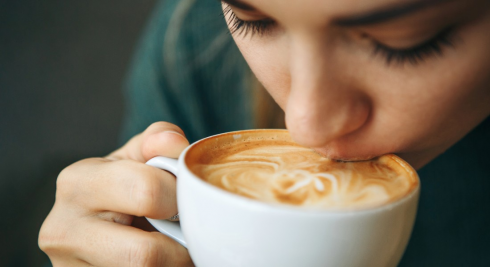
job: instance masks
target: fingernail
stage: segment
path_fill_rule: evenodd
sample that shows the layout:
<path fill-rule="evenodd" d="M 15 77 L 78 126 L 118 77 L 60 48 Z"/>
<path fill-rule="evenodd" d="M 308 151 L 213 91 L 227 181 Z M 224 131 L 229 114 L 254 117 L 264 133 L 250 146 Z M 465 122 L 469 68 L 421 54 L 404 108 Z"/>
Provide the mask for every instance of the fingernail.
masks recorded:
<path fill-rule="evenodd" d="M 169 130 L 170 131 L 166 131 L 163 133 L 171 133 L 176 134 L 182 137 L 187 140 L 187 138 L 185 136 L 178 132 Z"/>

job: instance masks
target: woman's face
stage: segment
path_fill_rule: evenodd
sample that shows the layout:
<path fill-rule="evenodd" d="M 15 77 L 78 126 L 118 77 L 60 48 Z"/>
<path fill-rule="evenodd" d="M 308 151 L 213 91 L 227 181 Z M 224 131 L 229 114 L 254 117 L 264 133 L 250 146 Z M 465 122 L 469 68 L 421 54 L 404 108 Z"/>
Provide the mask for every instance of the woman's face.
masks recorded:
<path fill-rule="evenodd" d="M 460 139 L 490 114 L 490 0 L 342 0 L 224 0 L 223 9 L 235 41 L 255 75 L 286 113 L 286 125 L 295 141 L 303 145 L 312 147 L 327 157 L 344 160 L 361 160 L 388 153 L 398 153 L 416 168 L 420 168 Z"/>

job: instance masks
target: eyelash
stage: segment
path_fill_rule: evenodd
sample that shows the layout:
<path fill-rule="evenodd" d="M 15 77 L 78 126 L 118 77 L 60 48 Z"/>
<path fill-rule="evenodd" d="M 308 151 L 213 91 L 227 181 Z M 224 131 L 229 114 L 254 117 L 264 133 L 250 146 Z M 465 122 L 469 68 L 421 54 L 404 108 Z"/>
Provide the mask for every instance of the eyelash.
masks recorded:
<path fill-rule="evenodd" d="M 395 49 L 378 42 L 374 41 L 374 50 L 373 55 L 382 55 L 385 59 L 387 66 L 394 62 L 401 65 L 408 62 L 413 65 L 417 64 L 432 56 L 441 56 L 443 53 L 443 47 L 454 47 L 451 36 L 452 36 L 452 27 L 450 27 L 445 29 L 430 39 L 421 44 L 405 49 Z M 261 36 L 267 34 L 275 24 L 274 20 L 268 20 L 246 21 L 238 18 L 228 5 L 224 10 L 224 16 L 229 15 L 228 22 L 231 34 L 235 34 L 247 36 L 248 34 Z"/>
<path fill-rule="evenodd" d="M 268 33 L 275 24 L 275 21 L 270 19 L 253 21 L 246 21 L 238 18 L 232 10 L 230 6 L 226 6 L 223 13 L 225 17 L 229 15 L 228 21 L 227 21 L 230 26 L 230 30 L 231 34 L 235 34 L 247 36 L 249 33 L 252 36 L 257 34 L 258 36 Z"/>
<path fill-rule="evenodd" d="M 424 61 L 426 59 L 433 56 L 441 56 L 443 53 L 443 47 L 454 47 L 454 44 L 452 40 L 452 26 L 440 32 L 432 38 L 420 44 L 410 48 L 404 49 L 397 49 L 391 48 L 378 42 L 375 42 L 374 56 L 375 55 L 381 54 L 385 59 L 388 66 L 393 62 L 398 64 L 402 64 L 408 62 L 414 65 Z"/>

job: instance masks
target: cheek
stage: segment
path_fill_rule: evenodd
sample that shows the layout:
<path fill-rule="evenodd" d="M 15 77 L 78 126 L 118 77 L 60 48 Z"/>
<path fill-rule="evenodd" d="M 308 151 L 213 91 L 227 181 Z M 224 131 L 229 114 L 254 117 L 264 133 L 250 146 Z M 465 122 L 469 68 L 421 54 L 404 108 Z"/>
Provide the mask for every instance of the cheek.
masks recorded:
<path fill-rule="evenodd" d="M 260 82 L 272 96 L 283 110 L 286 106 L 290 88 L 289 49 L 288 43 L 285 37 L 270 38 L 258 36 L 236 36 L 234 38 L 237 45 L 252 71 Z"/>
<path fill-rule="evenodd" d="M 370 95 L 374 96 L 377 110 L 376 125 L 377 135 L 388 134 L 392 137 L 397 137 L 397 151 L 407 151 L 421 150 L 439 147 L 446 149 L 456 142 L 482 121 L 490 113 L 490 71 L 490 36 L 481 34 L 489 29 L 490 23 L 481 22 L 461 29 L 457 36 L 462 40 L 455 44 L 454 48 L 447 48 L 442 56 L 428 59 L 416 66 L 406 66 L 402 68 L 371 68 L 362 83 L 369 86 Z"/>

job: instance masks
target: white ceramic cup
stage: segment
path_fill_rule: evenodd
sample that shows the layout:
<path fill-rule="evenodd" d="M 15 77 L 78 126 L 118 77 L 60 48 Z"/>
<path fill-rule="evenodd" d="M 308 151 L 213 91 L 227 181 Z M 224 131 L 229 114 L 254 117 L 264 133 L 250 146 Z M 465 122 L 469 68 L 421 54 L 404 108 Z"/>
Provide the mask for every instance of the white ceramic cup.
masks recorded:
<path fill-rule="evenodd" d="M 220 189 L 202 180 L 191 172 L 185 162 L 187 152 L 204 140 L 220 138 L 231 134 L 238 139 L 248 130 L 212 136 L 195 142 L 183 151 L 178 160 L 159 157 L 149 160 L 147 164 L 169 171 L 177 177 L 177 201 L 181 224 L 164 220 L 147 219 L 157 230 L 171 237 L 187 248 L 196 266 L 202 267 L 265 266 L 297 267 L 302 266 L 312 267 L 319 266 L 348 267 L 352 266 L 367 267 L 389 267 L 396 266 L 400 260 L 408 242 L 416 215 L 420 186 L 401 199 L 380 207 L 351 211 L 336 211 L 314 210 L 282 205 L 274 205 L 246 198 Z"/>

